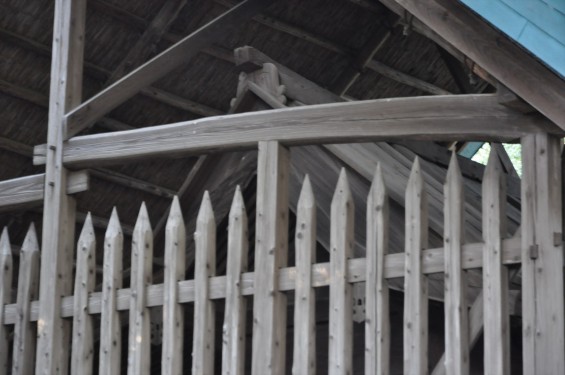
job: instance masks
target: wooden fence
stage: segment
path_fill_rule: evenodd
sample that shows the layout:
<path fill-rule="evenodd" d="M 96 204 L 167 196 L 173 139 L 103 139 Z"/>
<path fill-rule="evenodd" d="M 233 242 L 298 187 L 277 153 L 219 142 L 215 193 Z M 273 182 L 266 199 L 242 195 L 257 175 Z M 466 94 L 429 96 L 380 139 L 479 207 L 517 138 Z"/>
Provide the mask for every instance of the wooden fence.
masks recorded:
<path fill-rule="evenodd" d="M 288 212 L 288 188 L 284 186 L 286 150 L 272 142 L 260 151 L 257 196 L 257 221 L 254 272 L 248 270 L 248 227 L 245 204 L 239 187 L 235 192 L 229 218 L 226 275 L 216 274 L 216 226 L 212 204 L 208 194 L 204 195 L 198 215 L 195 234 L 195 271 L 193 280 L 185 280 L 185 227 L 181 208 L 177 199 L 173 200 L 166 228 L 164 283 L 152 284 L 153 236 L 146 206 L 142 204 L 132 238 L 130 288 L 123 288 L 123 236 L 117 211 L 113 211 L 106 231 L 102 252 L 98 252 L 91 217 L 87 217 L 77 243 L 74 294 L 62 298 L 61 315 L 72 319 L 71 374 L 99 373 L 116 375 L 122 371 L 126 350 L 128 374 L 150 373 L 150 310 L 161 305 L 163 313 L 161 370 L 163 374 L 183 373 L 184 343 L 185 306 L 193 303 L 192 374 L 213 374 L 221 362 L 221 374 L 242 374 L 251 367 L 254 374 L 285 374 L 285 341 L 292 342 L 292 374 L 312 374 L 316 373 L 316 288 L 329 285 L 329 374 L 352 374 L 353 284 L 366 282 L 365 374 L 388 374 L 390 365 L 389 278 L 404 277 L 404 373 L 421 374 L 428 372 L 428 318 L 427 273 L 445 273 L 445 373 L 464 374 L 469 372 L 470 335 L 477 331 L 477 323 L 470 320 L 465 295 L 467 269 L 483 267 L 485 372 L 495 374 L 509 373 L 509 333 L 507 303 L 508 285 L 506 264 L 520 263 L 520 238 L 504 239 L 505 177 L 497 158 L 491 155 L 483 181 L 483 243 L 464 243 L 463 181 L 455 156 L 451 160 L 444 188 L 444 248 L 429 249 L 427 241 L 427 193 L 418 158 L 414 162 L 406 190 L 405 253 L 388 254 L 388 197 L 381 168 L 377 165 L 367 202 L 366 258 L 353 258 L 354 206 L 345 171 L 340 174 L 331 205 L 330 263 L 316 263 L 316 201 L 307 175 L 304 180 L 296 212 L 295 267 L 286 266 L 287 241 L 284 215 Z M 38 241 L 32 224 L 20 251 L 16 303 L 10 295 L 12 281 L 12 252 L 7 231 L 3 231 L 0 244 L 0 366 L 11 364 L 13 374 L 32 373 L 34 368 L 36 329 L 42 329 L 38 317 Z M 286 292 L 294 292 L 294 337 L 286 337 Z M 215 342 L 215 305 L 218 300 L 226 300 L 221 342 Z M 246 346 L 246 316 L 251 296 L 253 300 L 253 346 Z M 96 279 L 96 256 L 103 256 L 103 280 Z M 126 347 L 122 347 L 122 326 L 127 323 L 129 332 Z M 94 363 L 95 341 L 99 341 L 98 363 Z M 121 311 L 129 311 L 129 318 L 122 323 Z M 6 334 L 13 324 L 13 340 Z M 251 362 L 246 362 L 246 351 L 251 351 Z M 99 313 L 99 330 L 93 317 Z M 101 282 L 100 292 L 94 287 Z"/>

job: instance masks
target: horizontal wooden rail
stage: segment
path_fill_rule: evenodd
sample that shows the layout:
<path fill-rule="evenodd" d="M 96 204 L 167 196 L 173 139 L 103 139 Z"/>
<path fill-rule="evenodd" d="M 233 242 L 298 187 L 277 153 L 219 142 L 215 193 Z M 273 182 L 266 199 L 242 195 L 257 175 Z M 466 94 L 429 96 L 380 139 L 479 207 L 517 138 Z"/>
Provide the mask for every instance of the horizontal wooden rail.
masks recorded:
<path fill-rule="evenodd" d="M 423 251 L 423 273 L 428 274 L 443 272 L 444 268 L 444 248 L 435 248 Z M 483 243 L 474 243 L 463 245 L 462 263 L 464 269 L 481 268 L 483 261 L 482 255 Z M 502 240 L 502 257 L 504 265 L 519 264 L 521 257 L 521 241 L 519 237 Z M 404 252 L 386 255 L 384 269 L 386 278 L 395 278 L 404 277 L 405 257 Z M 331 279 L 329 263 L 320 263 L 312 265 L 312 287 L 318 287 L 328 286 Z M 363 282 L 366 278 L 366 263 L 365 258 L 350 259 L 348 266 L 348 281 L 352 283 Z M 297 272 L 294 266 L 280 269 L 278 286 L 280 291 L 287 291 L 294 290 Z M 209 279 L 210 299 L 222 299 L 226 297 L 226 276 L 216 276 Z M 163 305 L 163 284 L 148 286 L 146 300 L 146 307 Z M 194 302 L 194 280 L 179 281 L 179 303 Z M 246 272 L 241 275 L 241 291 L 243 295 L 254 295 L 254 272 Z M 119 289 L 117 295 L 117 310 L 126 311 L 130 306 L 130 288 Z M 101 310 L 101 292 L 96 292 L 91 294 L 89 298 L 88 309 L 90 314 L 99 314 Z M 16 319 L 17 311 L 16 303 L 4 306 L 4 324 L 14 324 Z M 61 311 L 62 317 L 73 317 L 73 296 L 63 297 Z M 38 301 L 33 301 L 31 307 L 30 321 L 37 321 L 38 315 Z"/>
<path fill-rule="evenodd" d="M 277 140 L 285 146 L 330 143 L 348 143 L 366 141 L 403 140 L 465 141 L 469 140 L 514 141 L 529 133 L 544 132 L 555 134 L 563 134 L 562 130 L 540 117 L 520 114 L 499 104 L 495 95 L 479 94 L 473 95 L 397 98 L 326 104 L 281 109 L 199 119 L 191 121 L 126 131 L 74 137 L 64 144 L 63 161 L 66 166 L 96 165 L 103 163 L 120 163 L 125 161 L 160 156 L 194 154 L 256 147 L 259 141 Z M 35 151 L 34 164 L 45 164 L 45 146 L 38 146 Z"/>

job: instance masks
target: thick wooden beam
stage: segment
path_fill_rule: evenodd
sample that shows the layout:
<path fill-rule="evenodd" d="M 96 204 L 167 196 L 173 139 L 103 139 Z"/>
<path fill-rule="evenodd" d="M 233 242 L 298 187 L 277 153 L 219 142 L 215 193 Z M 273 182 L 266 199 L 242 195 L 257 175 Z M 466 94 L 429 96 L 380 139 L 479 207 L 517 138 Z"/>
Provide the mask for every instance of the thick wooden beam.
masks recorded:
<path fill-rule="evenodd" d="M 513 41 L 506 37 L 460 2 L 428 0 L 393 0 L 424 23 L 467 56 L 481 66 L 508 88 L 527 101 L 538 110 L 559 126 L 565 129 L 565 113 L 562 106 L 565 101 L 565 81 L 524 50 Z"/>
<path fill-rule="evenodd" d="M 545 131 L 561 134 L 561 130 L 540 117 L 533 117 L 514 112 L 498 104 L 493 95 L 459 95 L 454 96 L 419 97 L 375 100 L 289 108 L 218 117 L 205 118 L 192 121 L 127 131 L 76 137 L 65 143 L 64 161 L 67 166 L 93 165 L 104 163 L 117 163 L 129 160 L 177 154 L 199 154 L 219 150 L 223 151 L 256 147 L 257 141 L 270 140 L 279 140 L 284 146 L 338 142 L 343 143 L 399 139 L 408 140 L 484 140 L 513 141 L 530 132 Z M 45 160 L 38 156 L 33 162 L 40 165 Z"/>
<path fill-rule="evenodd" d="M 13 179 L 0 182 L 0 211 L 10 210 L 42 204 L 44 196 L 45 174 L 37 174 Z M 88 190 L 89 186 L 89 175 L 87 171 L 70 172 L 66 182 L 66 194 L 72 194 Z"/>
<path fill-rule="evenodd" d="M 43 216 L 40 285 L 39 298 L 40 302 L 37 351 L 35 374 L 64 374 L 68 372 L 70 341 L 70 323 L 61 318 L 60 309 L 62 296 L 72 293 L 72 250 L 74 246 L 75 200 L 67 194 L 67 171 L 63 165 L 63 144 L 65 132 L 63 120 L 66 113 L 80 103 L 82 90 L 82 77 L 86 7 L 86 0 L 69 1 L 65 0 L 55 0 L 53 46 L 47 138 L 48 150 L 47 154 Z"/>
<path fill-rule="evenodd" d="M 68 139 L 90 125 L 146 87 L 187 61 L 194 56 L 205 46 L 210 44 L 221 37 L 227 34 L 235 27 L 269 5 L 273 0 L 245 0 L 212 21 L 197 30 L 176 44 L 141 66 L 84 103 L 66 116 L 66 138 Z"/>

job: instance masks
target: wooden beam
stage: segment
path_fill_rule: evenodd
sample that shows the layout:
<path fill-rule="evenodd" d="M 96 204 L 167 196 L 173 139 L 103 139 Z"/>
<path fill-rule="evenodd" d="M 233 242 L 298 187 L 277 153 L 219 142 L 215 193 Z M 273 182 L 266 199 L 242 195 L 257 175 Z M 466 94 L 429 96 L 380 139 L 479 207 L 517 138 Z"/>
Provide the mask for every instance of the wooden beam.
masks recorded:
<path fill-rule="evenodd" d="M 431 0 L 418 1 L 414 0 L 393 0 L 420 20 L 471 59 L 475 61 L 508 88 L 527 101 L 561 128 L 565 129 L 565 113 L 562 106 L 565 101 L 565 81 L 545 66 L 538 60 L 481 18 L 460 2 L 439 1 Z"/>
<path fill-rule="evenodd" d="M 36 175 L 26 176 L 0 182 L 0 211 L 12 210 L 41 204 L 44 198 L 45 174 L 38 174 Z M 88 190 L 89 186 L 89 175 L 87 171 L 70 172 L 66 182 L 66 194 L 73 194 Z"/>
<path fill-rule="evenodd" d="M 179 123 L 108 134 L 99 134 L 76 137 L 66 142 L 64 149 L 64 163 L 69 166 L 92 165 L 166 155 L 203 153 L 218 150 L 254 148 L 259 140 L 278 140 L 285 145 L 293 145 L 337 142 L 341 143 L 398 139 L 409 140 L 483 140 L 514 141 L 527 133 L 545 131 L 561 134 L 561 130 L 541 118 L 516 113 L 498 104 L 495 97 L 490 95 L 458 95 L 454 96 L 418 97 L 374 100 L 290 108 L 202 119 Z M 34 159 L 34 163 L 40 164 L 45 161 L 39 157 Z"/>
<path fill-rule="evenodd" d="M 109 87 L 82 104 L 66 116 L 66 139 L 70 138 L 102 117 L 110 111 L 124 102 L 146 87 L 187 61 L 194 56 L 205 46 L 210 44 L 221 37 L 227 34 L 242 22 L 251 17 L 270 4 L 273 0 L 245 0 L 212 21 L 197 30 L 176 44 L 133 71 Z"/>
<path fill-rule="evenodd" d="M 66 113 L 80 103 L 82 91 L 82 77 L 86 7 L 86 0 L 69 1 L 55 0 L 53 46 L 47 138 L 48 150 L 47 154 L 43 217 L 41 261 L 39 298 L 40 302 L 37 351 L 35 374 L 64 374 L 68 372 L 70 341 L 70 323 L 61 318 L 60 309 L 62 296 L 72 293 L 72 264 L 74 243 L 75 201 L 67 193 L 67 171 L 63 164 L 63 145 L 65 130 L 63 120 Z"/>

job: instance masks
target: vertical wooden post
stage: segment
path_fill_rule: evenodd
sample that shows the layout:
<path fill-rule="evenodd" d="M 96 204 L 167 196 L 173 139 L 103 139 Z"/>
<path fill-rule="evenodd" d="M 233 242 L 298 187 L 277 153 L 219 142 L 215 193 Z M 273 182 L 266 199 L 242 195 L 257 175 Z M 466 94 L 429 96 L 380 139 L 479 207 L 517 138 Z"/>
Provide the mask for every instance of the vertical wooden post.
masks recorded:
<path fill-rule="evenodd" d="M 422 250 L 428 246 L 427 201 L 427 195 L 425 188 L 419 160 L 416 156 L 408 182 L 406 193 L 405 258 L 404 305 L 404 374 L 424 374 L 428 372 L 428 282 L 422 271 Z"/>
<path fill-rule="evenodd" d="M 131 293 L 129 317 L 128 356 L 128 375 L 138 375 L 149 374 L 150 370 L 150 316 L 146 301 L 146 294 L 147 288 L 152 282 L 153 240 L 153 235 L 146 206 L 143 201 L 135 226 L 132 238 L 131 265 L 131 278 L 130 287 Z"/>
<path fill-rule="evenodd" d="M 483 260 L 484 321 L 484 368 L 485 374 L 495 375 L 500 374 L 508 374 L 510 370 L 509 335 L 508 294 L 508 274 L 507 269 L 502 263 L 502 237 L 506 232 L 506 215 L 505 211 L 506 201 L 506 195 L 505 191 L 506 183 L 505 176 L 495 150 L 492 149 L 483 179 L 482 190 L 483 237 L 484 241 Z"/>
<path fill-rule="evenodd" d="M 297 205 L 297 219 L 295 241 L 295 262 L 297 271 L 294 310 L 294 337 L 292 374 L 297 375 L 307 375 L 315 374 L 316 366 L 316 352 L 315 348 L 316 332 L 315 307 L 315 292 L 312 286 L 312 266 L 316 258 L 316 203 L 309 178 L 306 174 Z"/>
<path fill-rule="evenodd" d="M 462 246 L 464 242 L 464 205 L 463 182 L 457 159 L 457 155 L 453 153 L 449 166 L 446 181 L 444 187 L 444 224 L 445 298 L 444 304 L 445 312 L 445 370 L 447 374 L 458 374 L 465 375 L 469 373 L 469 329 L 468 312 L 466 299 L 467 285 L 466 273 L 462 268 Z"/>
<path fill-rule="evenodd" d="M 353 310 L 352 287 L 347 278 L 348 261 L 353 257 L 354 231 L 354 204 L 345 170 L 342 168 L 331 204 L 330 263 L 330 302 L 329 325 L 329 364 L 328 373 L 332 375 L 344 374 L 352 374 L 352 345 L 353 323 L 352 316 Z"/>
<path fill-rule="evenodd" d="M 185 266 L 186 250 L 185 246 L 186 238 L 185 226 L 178 197 L 174 196 L 166 226 L 165 243 L 165 267 L 164 276 L 163 327 L 162 352 L 162 374 L 179 375 L 183 373 L 183 344 L 184 322 L 184 308 L 179 304 L 178 297 L 178 282 L 185 279 Z"/>
<path fill-rule="evenodd" d="M 565 354 L 564 293 L 562 228 L 561 163 L 560 157 L 561 139 L 547 134 L 526 135 L 522 140 L 522 161 L 523 165 L 522 184 L 522 294 L 523 349 L 524 373 L 549 374 L 565 374 Z"/>
<path fill-rule="evenodd" d="M 384 276 L 384 269 L 385 257 L 388 252 L 388 218 L 389 212 L 388 197 L 380 163 L 376 169 L 367 201 L 367 217 L 366 221 L 367 229 L 366 261 L 367 265 L 366 294 L 365 349 L 365 373 L 383 375 L 390 373 L 390 329 L 389 306 L 389 291 L 387 282 Z"/>
<path fill-rule="evenodd" d="M 257 188 L 255 263 L 255 287 L 253 317 L 252 375 L 279 374 L 285 374 L 286 318 L 286 295 L 278 290 L 278 269 L 287 265 L 288 245 L 288 195 L 289 173 L 289 152 L 276 141 L 259 142 Z"/>
<path fill-rule="evenodd" d="M 17 375 L 32 374 L 34 369 L 35 362 L 36 334 L 35 326 L 30 322 L 31 308 L 31 301 L 35 300 L 38 296 L 39 286 L 39 277 L 38 273 L 39 265 L 39 245 L 34 225 L 31 224 L 23 243 L 20 255 L 20 259 L 18 279 L 17 304 L 18 313 L 16 319 L 14 331 L 13 361 L 12 364 L 12 374 Z"/>
<path fill-rule="evenodd" d="M 76 277 L 75 275 L 74 298 L 73 330 L 72 339 L 71 366 L 71 374 L 83 374 L 85 375 L 93 373 L 93 327 L 92 318 L 88 311 L 88 302 L 89 294 L 94 291 L 96 279 L 96 261 L 95 257 L 96 247 L 96 242 L 91 215 L 89 212 L 80 235 L 77 246 Z"/>
<path fill-rule="evenodd" d="M 66 374 L 68 370 L 68 358 L 70 347 L 70 323 L 60 317 L 61 297 L 72 292 L 72 250 L 74 246 L 75 205 L 74 200 L 66 194 L 67 171 L 62 164 L 63 144 L 66 134 L 64 123 L 64 115 L 74 108 L 81 101 L 82 85 L 82 70 L 86 5 L 86 0 L 56 0 L 51 69 L 50 97 L 47 138 L 47 156 L 43 216 L 39 308 L 36 374 Z"/>
<path fill-rule="evenodd" d="M 4 373 L 8 373 L 8 351 L 9 339 L 6 325 L 4 325 L 4 305 L 11 303 L 12 279 L 13 264 L 12 257 L 11 246 L 7 228 L 4 226 L 0 239 L 0 372 Z"/>
<path fill-rule="evenodd" d="M 101 314 L 100 326 L 104 328 L 100 332 L 100 336 L 99 375 L 110 375 L 120 373 L 121 357 L 121 324 L 119 312 L 117 310 L 117 290 L 122 287 L 123 255 L 123 235 L 116 208 L 114 206 L 108 225 L 104 241 L 103 276 L 102 291 Z"/>
<path fill-rule="evenodd" d="M 237 186 L 229 214 L 227 263 L 226 278 L 226 296 L 223 332 L 222 367 L 222 375 L 244 375 L 246 320 L 247 305 L 245 297 L 242 296 L 240 286 L 241 274 L 247 270 L 248 256 L 248 221 L 243 198 L 239 186 Z"/>
<path fill-rule="evenodd" d="M 210 276 L 215 276 L 216 264 L 216 224 L 210 198 L 208 191 L 205 191 L 197 218 L 196 231 L 194 235 L 195 245 L 195 274 L 194 283 L 195 287 L 193 348 L 192 359 L 192 374 L 214 375 L 215 329 L 215 310 L 214 302 L 210 299 L 209 282 Z"/>

